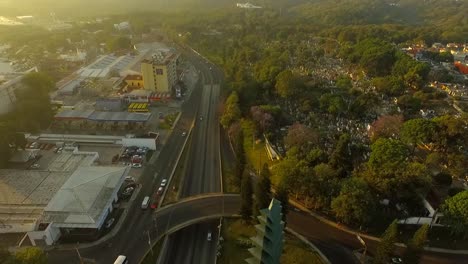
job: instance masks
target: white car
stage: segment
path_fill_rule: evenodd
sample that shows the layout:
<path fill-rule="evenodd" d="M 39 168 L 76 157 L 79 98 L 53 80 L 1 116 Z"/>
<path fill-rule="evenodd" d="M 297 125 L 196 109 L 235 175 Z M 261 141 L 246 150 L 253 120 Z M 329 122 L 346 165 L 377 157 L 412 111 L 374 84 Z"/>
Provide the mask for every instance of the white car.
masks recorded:
<path fill-rule="evenodd" d="M 115 218 L 112 218 L 108 220 L 105 224 L 105 228 L 110 228 L 114 222 L 115 220 Z"/>
<path fill-rule="evenodd" d="M 182 135 L 182 137 L 185 137 L 186 136 L 186 132 L 183 132 Z"/>
<path fill-rule="evenodd" d="M 134 168 L 141 168 L 142 166 L 142 164 L 140 163 L 133 163 L 132 166 Z"/>
<path fill-rule="evenodd" d="M 31 168 L 32 169 L 39 169 L 40 167 L 40 165 L 36 163 L 32 165 Z"/>
<path fill-rule="evenodd" d="M 125 181 L 130 181 L 135 182 L 135 178 L 131 176 L 126 176 L 125 179 Z"/>
<path fill-rule="evenodd" d="M 167 183 L 167 179 L 163 179 L 160 185 L 161 187 L 165 187 Z"/>
<path fill-rule="evenodd" d="M 212 233 L 210 232 L 208 232 L 207 237 L 207 241 L 211 241 L 212 239 Z"/>
<path fill-rule="evenodd" d="M 163 187 L 159 187 L 157 191 L 157 195 L 161 195 L 163 192 Z"/>

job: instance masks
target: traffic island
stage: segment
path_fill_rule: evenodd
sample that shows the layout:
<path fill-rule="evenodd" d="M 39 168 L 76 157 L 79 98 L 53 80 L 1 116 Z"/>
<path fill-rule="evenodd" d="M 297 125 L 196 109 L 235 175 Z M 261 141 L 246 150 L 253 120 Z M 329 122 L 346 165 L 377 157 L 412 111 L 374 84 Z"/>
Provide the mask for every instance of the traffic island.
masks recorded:
<path fill-rule="evenodd" d="M 184 177 L 186 173 L 189 160 L 189 154 L 191 150 L 191 144 L 189 144 L 188 147 L 184 147 L 182 154 L 175 170 L 172 178 L 169 183 L 167 191 L 161 206 L 165 206 L 169 204 L 174 203 L 178 201 L 180 197 L 179 192 L 181 190 Z M 189 137 L 186 141 L 190 141 L 192 136 L 191 132 L 188 136 Z"/>
<path fill-rule="evenodd" d="M 159 255 L 161 254 L 161 251 L 165 237 L 161 237 L 152 248 L 152 250 L 148 251 L 144 258 L 141 262 L 140 264 L 153 264 L 157 263 Z"/>

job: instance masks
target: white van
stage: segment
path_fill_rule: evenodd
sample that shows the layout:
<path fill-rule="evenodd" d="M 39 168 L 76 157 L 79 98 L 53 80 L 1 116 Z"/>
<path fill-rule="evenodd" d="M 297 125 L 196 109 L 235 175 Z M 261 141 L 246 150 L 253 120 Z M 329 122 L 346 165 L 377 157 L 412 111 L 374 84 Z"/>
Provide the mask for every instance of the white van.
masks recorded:
<path fill-rule="evenodd" d="M 128 262 L 127 257 L 123 255 L 119 255 L 117 259 L 115 260 L 114 264 L 127 264 Z"/>
<path fill-rule="evenodd" d="M 141 207 L 143 209 L 147 209 L 150 201 L 150 197 L 149 196 L 145 196 L 142 202 Z"/>

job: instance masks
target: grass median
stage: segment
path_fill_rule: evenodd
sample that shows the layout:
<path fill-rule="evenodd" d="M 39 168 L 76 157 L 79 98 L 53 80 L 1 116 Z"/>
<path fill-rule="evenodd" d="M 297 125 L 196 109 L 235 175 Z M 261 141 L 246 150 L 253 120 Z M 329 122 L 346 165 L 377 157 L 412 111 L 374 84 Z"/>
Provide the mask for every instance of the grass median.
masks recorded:
<path fill-rule="evenodd" d="M 177 202 L 179 195 L 180 184 L 184 177 L 187 171 L 187 167 L 189 159 L 189 154 L 191 150 L 191 144 L 189 144 L 192 139 L 192 133 L 190 133 L 186 146 L 183 151 L 180 159 L 178 163 L 173 176 L 167 188 L 168 188 L 166 195 L 163 201 L 162 206 Z"/>
<path fill-rule="evenodd" d="M 161 252 L 162 247 L 165 237 L 160 238 L 153 247 L 152 250 L 152 252 L 150 251 L 147 253 L 141 264 L 152 264 L 157 263 L 157 260 Z"/>
<path fill-rule="evenodd" d="M 231 219 L 227 218 L 223 220 L 222 233 L 223 240 L 221 243 L 221 254 L 218 259 L 217 263 L 222 264 L 232 264 L 245 263 L 245 260 L 253 256 L 247 250 L 253 246 L 250 240 L 250 237 L 255 236 L 256 232 L 254 225 L 245 223 L 240 219 Z M 323 263 L 319 255 L 304 243 L 291 234 L 285 233 L 285 243 L 283 249 L 283 253 L 281 257 L 280 263 L 285 264 L 319 264 Z"/>

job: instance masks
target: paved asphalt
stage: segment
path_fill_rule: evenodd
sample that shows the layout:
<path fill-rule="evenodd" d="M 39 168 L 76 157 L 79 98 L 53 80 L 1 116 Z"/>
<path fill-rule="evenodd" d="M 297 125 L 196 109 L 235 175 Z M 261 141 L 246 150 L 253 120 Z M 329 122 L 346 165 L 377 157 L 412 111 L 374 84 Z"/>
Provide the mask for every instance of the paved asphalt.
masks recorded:
<path fill-rule="evenodd" d="M 215 67 L 199 57 L 188 54 L 187 56 L 195 66 L 202 74 L 203 89 L 201 103 L 192 136 L 187 172 L 184 178 L 182 187 L 180 197 L 187 197 L 204 193 L 208 193 L 221 192 L 220 163 L 219 151 L 220 144 L 218 103 L 220 92 L 220 83 L 222 79 L 222 73 L 218 71 Z M 213 263 L 216 255 L 216 242 L 217 226 L 220 220 L 213 220 L 188 227 L 169 236 L 167 250 L 165 257 L 161 262 L 171 264 Z M 210 231 L 213 237 L 211 241 L 207 241 L 207 235 Z"/>

